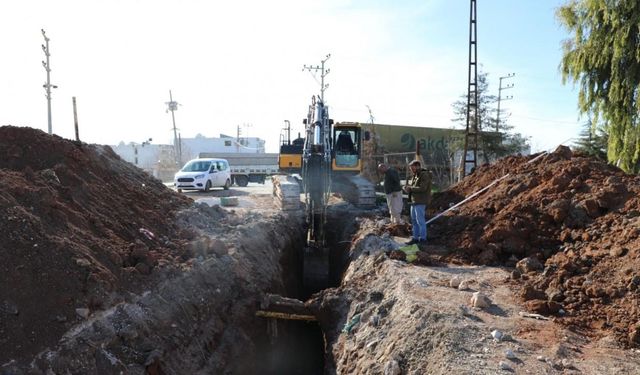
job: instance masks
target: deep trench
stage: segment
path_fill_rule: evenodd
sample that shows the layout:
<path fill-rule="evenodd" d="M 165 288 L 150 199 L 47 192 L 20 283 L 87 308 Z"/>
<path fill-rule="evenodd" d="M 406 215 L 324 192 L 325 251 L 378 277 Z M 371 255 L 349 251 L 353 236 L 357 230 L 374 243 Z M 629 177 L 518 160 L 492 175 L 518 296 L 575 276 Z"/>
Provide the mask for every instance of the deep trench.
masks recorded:
<path fill-rule="evenodd" d="M 331 354 L 326 346 L 324 335 L 318 323 L 292 320 L 268 319 L 267 325 L 267 332 L 258 339 L 256 345 L 261 356 L 260 363 L 266 365 L 262 373 L 271 375 L 292 374 L 324 374 L 326 356 Z M 337 212 L 329 212 L 328 218 L 327 233 L 327 244 L 330 251 L 330 279 L 328 287 L 335 287 L 340 284 L 341 278 L 349 263 L 350 239 L 357 229 L 354 214 L 345 211 Z M 295 237 L 289 247 L 283 251 L 283 257 L 281 261 L 283 272 L 282 278 L 286 289 L 285 297 L 294 298 L 305 301 L 316 291 L 304 289 L 302 279 L 302 250 L 305 244 L 303 236 Z"/>

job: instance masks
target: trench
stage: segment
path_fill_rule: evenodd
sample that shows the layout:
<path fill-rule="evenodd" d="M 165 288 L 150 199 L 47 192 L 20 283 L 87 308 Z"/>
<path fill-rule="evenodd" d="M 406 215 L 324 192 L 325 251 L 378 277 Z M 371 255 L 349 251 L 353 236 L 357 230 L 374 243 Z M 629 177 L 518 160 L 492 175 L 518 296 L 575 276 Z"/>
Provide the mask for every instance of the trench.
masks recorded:
<path fill-rule="evenodd" d="M 326 356 L 330 355 L 331 349 L 326 347 L 324 335 L 318 323 L 305 321 L 274 319 L 266 318 L 266 331 L 257 341 L 258 361 L 266 366 L 259 372 L 270 375 L 292 374 L 324 374 Z M 328 214 L 327 243 L 330 250 L 329 257 L 330 271 L 328 287 L 336 287 L 340 284 L 341 278 L 349 263 L 350 238 L 357 230 L 354 214 L 346 211 L 333 211 Z M 284 250 L 281 262 L 283 271 L 282 277 L 286 291 L 285 297 L 293 298 L 303 301 L 307 300 L 315 291 L 302 288 L 302 249 L 304 245 L 304 238 L 297 238 L 288 248 Z"/>

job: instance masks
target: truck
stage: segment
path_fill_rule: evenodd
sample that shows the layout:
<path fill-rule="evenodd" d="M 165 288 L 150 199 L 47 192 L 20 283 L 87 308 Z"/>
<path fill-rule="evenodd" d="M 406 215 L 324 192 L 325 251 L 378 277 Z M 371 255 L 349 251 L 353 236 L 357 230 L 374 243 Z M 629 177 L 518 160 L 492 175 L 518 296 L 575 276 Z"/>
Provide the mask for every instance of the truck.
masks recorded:
<path fill-rule="evenodd" d="M 278 153 L 217 153 L 203 152 L 199 154 L 199 158 L 213 158 L 226 159 L 229 163 L 231 174 L 232 183 L 238 186 L 243 187 L 247 186 L 249 182 L 259 183 L 264 184 L 267 177 L 278 173 Z"/>

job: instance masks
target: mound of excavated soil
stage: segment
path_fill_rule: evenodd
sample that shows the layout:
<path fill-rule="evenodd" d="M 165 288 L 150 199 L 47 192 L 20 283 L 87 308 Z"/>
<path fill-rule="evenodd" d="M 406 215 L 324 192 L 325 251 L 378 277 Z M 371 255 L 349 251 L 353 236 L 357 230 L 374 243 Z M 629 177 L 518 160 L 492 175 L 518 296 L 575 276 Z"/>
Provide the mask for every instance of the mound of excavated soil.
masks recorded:
<path fill-rule="evenodd" d="M 567 147 L 560 147 L 555 152 L 537 157 L 508 157 L 493 165 L 483 166 L 448 191 L 434 197 L 433 207 L 441 210 L 493 183 L 487 190 L 431 224 L 429 228 L 429 236 L 433 244 L 455 249 L 447 259 L 478 264 L 514 266 L 523 259 L 513 277 L 517 279 L 522 272 L 524 283 L 522 297 L 532 311 L 548 314 L 559 314 L 558 321 L 577 328 L 584 328 L 599 335 L 613 332 L 622 343 L 634 346 L 640 344 L 640 219 L 640 178 L 623 172 L 617 168 L 594 159 L 574 154 Z M 545 264 L 537 268 L 535 258 Z"/>
<path fill-rule="evenodd" d="M 172 219 L 177 211 L 192 204 L 191 200 L 173 192 L 156 179 L 121 159 L 108 147 L 73 142 L 29 128 L 6 126 L 0 128 L 0 364 L 12 359 L 28 358 L 56 342 L 64 332 L 94 310 L 105 308 L 122 300 L 125 291 L 140 292 L 164 270 L 186 267 L 192 255 L 183 244 L 192 237 L 192 233 L 180 230 Z"/>

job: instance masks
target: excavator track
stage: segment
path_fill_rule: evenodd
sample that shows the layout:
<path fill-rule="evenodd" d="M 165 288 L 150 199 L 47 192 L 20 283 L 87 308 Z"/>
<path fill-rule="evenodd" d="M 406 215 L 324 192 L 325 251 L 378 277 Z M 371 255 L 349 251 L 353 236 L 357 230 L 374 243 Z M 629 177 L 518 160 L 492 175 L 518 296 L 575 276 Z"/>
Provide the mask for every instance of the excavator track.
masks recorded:
<path fill-rule="evenodd" d="M 275 197 L 276 203 L 282 210 L 296 210 L 301 209 L 300 189 L 300 185 L 298 181 L 295 177 L 287 175 L 272 175 L 273 195 Z"/>
<path fill-rule="evenodd" d="M 368 180 L 360 175 L 345 175 L 343 176 L 334 177 L 332 190 L 341 195 L 343 199 L 352 204 L 361 208 L 371 208 L 375 206 L 376 202 L 375 186 Z"/>

